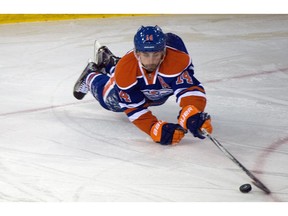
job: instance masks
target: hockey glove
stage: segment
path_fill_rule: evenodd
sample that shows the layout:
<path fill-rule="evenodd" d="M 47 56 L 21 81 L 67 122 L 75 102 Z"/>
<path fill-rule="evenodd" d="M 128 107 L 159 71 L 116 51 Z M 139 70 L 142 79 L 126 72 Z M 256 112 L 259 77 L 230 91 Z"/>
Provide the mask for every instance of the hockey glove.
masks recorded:
<path fill-rule="evenodd" d="M 212 133 L 213 128 L 211 124 L 211 119 L 209 115 L 207 113 L 199 111 L 197 108 L 192 105 L 188 105 L 181 110 L 180 115 L 178 119 L 178 123 L 185 129 L 187 129 L 196 137 L 203 139 L 206 137 L 202 134 L 201 129 L 205 129 L 208 133 Z"/>
<path fill-rule="evenodd" d="M 150 135 L 154 141 L 163 145 L 175 144 L 179 143 L 184 136 L 186 132 L 179 124 L 168 123 L 163 121 L 157 121 L 152 127 L 150 131 Z"/>

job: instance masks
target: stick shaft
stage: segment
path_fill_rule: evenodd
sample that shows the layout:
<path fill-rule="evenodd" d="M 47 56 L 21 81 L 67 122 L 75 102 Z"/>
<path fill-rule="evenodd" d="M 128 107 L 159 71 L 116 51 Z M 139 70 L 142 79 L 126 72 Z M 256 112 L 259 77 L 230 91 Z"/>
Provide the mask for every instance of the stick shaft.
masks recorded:
<path fill-rule="evenodd" d="M 239 167 L 253 180 L 252 183 L 260 189 L 264 191 L 266 194 L 270 194 L 272 192 L 255 176 L 243 165 L 222 145 L 219 141 L 209 134 L 206 130 L 202 130 L 203 134 L 211 140 L 225 155 L 229 158 Z"/>

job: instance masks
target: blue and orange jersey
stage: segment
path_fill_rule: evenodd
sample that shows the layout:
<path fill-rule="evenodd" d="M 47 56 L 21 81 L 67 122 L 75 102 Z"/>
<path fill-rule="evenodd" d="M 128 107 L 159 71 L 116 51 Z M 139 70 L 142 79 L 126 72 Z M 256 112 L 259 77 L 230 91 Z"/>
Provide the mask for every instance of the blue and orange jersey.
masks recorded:
<path fill-rule="evenodd" d="M 124 110 L 130 121 L 143 131 L 150 135 L 150 130 L 153 124 L 158 121 L 157 117 L 153 115 L 148 106 L 155 106 L 163 104 L 170 96 L 175 95 L 177 102 L 181 108 L 185 107 L 187 105 L 195 105 L 200 111 L 204 111 L 206 104 L 205 90 L 199 81 L 194 76 L 194 67 L 191 59 L 189 55 L 185 53 L 170 47 L 166 47 L 166 54 L 162 62 L 154 72 L 148 74 L 136 57 L 134 52 L 132 51 L 123 56 L 116 66 L 115 71 L 115 81 L 120 100 L 120 105 Z"/>

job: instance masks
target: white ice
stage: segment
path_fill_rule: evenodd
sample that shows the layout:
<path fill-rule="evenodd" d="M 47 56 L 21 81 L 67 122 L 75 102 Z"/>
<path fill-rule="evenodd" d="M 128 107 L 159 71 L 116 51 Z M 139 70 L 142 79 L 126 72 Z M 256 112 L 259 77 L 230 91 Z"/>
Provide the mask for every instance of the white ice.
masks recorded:
<path fill-rule="evenodd" d="M 0 201 L 5 202 L 155 202 L 274 202 L 288 202 L 288 196 L 288 23 L 288 15 L 165 15 L 161 16 L 128 17 L 101 19 L 92 19 L 0 25 L 0 89 L 1 95 L 0 120 Z M 192 57 L 195 68 L 195 75 L 206 87 L 208 102 L 206 110 L 212 117 L 214 128 L 214 135 L 239 161 L 262 181 L 273 193 L 268 196 L 254 186 L 251 192 L 247 194 L 239 193 L 239 186 L 245 183 L 251 183 L 250 178 L 218 149 L 209 139 L 199 140 L 189 134 L 177 146 L 162 146 L 153 142 L 148 136 L 131 124 L 123 113 L 114 113 L 104 110 L 90 94 L 81 101 L 77 101 L 72 94 L 73 85 L 86 65 L 88 59 L 93 56 L 93 44 L 95 39 L 108 46 L 115 54 L 120 56 L 133 47 L 133 36 L 140 25 L 156 25 L 161 26 L 164 32 L 175 32 L 183 38 Z M 151 110 L 160 119 L 175 123 L 179 108 L 173 96 L 166 104 Z"/>

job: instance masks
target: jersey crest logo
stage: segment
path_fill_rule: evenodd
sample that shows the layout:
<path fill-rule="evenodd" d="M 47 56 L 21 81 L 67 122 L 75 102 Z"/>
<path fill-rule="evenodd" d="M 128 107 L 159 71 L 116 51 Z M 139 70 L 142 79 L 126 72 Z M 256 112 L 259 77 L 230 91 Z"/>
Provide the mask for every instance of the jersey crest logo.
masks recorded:
<path fill-rule="evenodd" d="M 147 90 L 142 90 L 143 94 L 150 100 L 154 101 L 162 99 L 165 97 L 169 96 L 173 94 L 173 90 L 171 89 L 159 89 L 161 90 L 153 89 L 145 89 Z"/>

